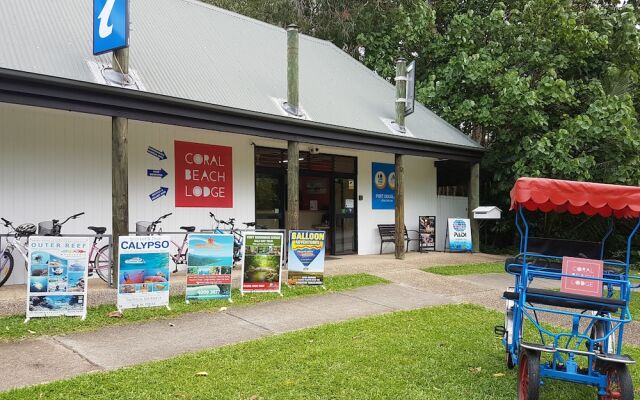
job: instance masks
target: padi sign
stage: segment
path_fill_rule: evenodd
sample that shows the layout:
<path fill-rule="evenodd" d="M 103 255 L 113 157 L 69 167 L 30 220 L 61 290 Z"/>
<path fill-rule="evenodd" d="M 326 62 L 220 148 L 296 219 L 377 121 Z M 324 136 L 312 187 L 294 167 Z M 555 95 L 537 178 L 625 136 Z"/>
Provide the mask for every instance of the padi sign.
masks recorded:
<path fill-rule="evenodd" d="M 447 232 L 449 248 L 450 251 L 472 251 L 472 243 L 470 223 L 470 219 L 453 218 L 449 218 L 448 223 Z"/>
<path fill-rule="evenodd" d="M 129 26 L 129 0 L 93 0 L 93 54 L 97 55 L 128 46 Z"/>

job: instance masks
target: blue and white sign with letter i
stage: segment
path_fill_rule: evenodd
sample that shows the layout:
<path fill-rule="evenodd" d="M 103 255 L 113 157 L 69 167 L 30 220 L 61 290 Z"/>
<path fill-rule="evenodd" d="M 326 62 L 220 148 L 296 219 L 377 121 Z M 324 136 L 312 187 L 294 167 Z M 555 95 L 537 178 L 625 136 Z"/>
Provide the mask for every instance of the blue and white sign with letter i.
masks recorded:
<path fill-rule="evenodd" d="M 123 48 L 128 46 L 129 27 L 129 0 L 93 0 L 93 54 L 97 55 L 117 49 Z"/>

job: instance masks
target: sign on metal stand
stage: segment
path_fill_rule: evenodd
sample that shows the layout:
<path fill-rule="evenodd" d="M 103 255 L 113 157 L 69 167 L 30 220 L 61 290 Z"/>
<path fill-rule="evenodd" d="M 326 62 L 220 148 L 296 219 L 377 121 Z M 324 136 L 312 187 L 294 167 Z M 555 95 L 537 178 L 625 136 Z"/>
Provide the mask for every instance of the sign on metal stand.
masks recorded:
<path fill-rule="evenodd" d="M 129 34 L 129 0 L 93 0 L 93 54 L 98 55 L 128 46 Z"/>

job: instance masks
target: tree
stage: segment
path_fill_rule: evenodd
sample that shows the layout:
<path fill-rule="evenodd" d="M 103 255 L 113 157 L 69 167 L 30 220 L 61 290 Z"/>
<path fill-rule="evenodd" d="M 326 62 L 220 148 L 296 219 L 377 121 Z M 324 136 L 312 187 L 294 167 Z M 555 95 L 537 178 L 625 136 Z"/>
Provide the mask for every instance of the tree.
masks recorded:
<path fill-rule="evenodd" d="M 500 3 L 487 7 L 490 2 L 431 1 L 431 7 L 419 2 L 407 9 L 400 9 L 390 31 L 362 33 L 359 37 L 360 43 L 366 49 L 364 63 L 384 76 L 392 77 L 391 61 L 400 55 L 416 59 L 419 67 L 417 98 L 441 116 L 489 148 L 483 166 L 486 195 L 505 201 L 507 191 L 518 176 L 529 175 L 639 185 L 640 181 L 640 146 L 636 113 L 640 105 L 638 94 L 639 36 L 635 12 L 631 6 L 618 7 L 616 2 L 601 1 L 598 7 L 587 1 L 531 0 Z"/>

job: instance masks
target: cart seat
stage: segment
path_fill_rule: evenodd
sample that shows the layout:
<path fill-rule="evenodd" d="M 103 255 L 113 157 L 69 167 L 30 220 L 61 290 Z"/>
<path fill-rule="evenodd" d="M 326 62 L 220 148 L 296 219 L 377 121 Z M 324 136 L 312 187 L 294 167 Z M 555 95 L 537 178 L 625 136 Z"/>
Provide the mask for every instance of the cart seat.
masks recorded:
<path fill-rule="evenodd" d="M 182 226 L 179 228 L 188 232 L 194 232 L 196 228 L 195 226 Z"/>
<path fill-rule="evenodd" d="M 526 291 L 527 294 L 526 299 L 528 303 L 533 303 L 568 308 L 583 310 L 589 310 L 607 312 L 615 312 L 626 305 L 625 301 L 618 299 L 600 297 L 596 297 L 550 290 L 546 289 L 528 288 Z M 507 291 L 503 295 L 505 299 L 516 301 L 519 299 L 519 293 Z"/>

